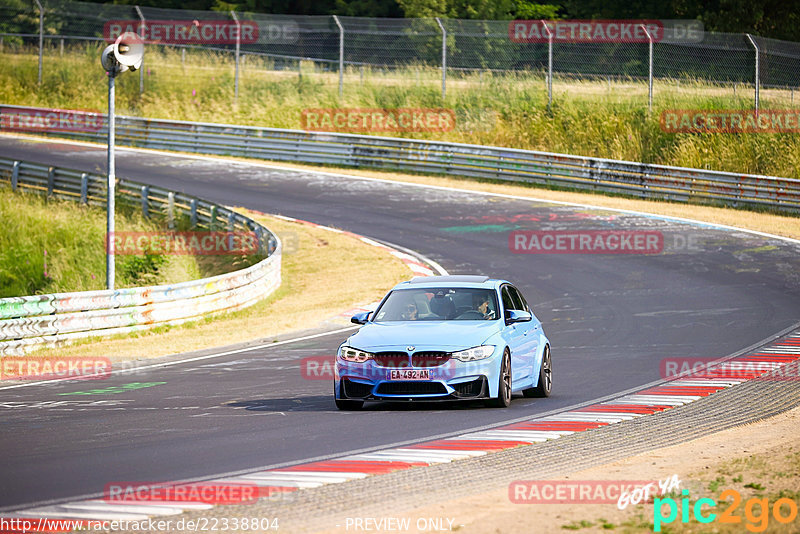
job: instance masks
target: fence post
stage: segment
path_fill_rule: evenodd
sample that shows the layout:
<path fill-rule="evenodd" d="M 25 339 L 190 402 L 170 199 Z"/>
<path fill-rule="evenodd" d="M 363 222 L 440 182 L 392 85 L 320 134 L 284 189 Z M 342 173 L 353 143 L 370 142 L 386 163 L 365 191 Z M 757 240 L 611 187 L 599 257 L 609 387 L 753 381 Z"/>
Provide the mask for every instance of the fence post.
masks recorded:
<path fill-rule="evenodd" d="M 545 20 L 541 20 L 544 29 L 547 30 L 548 40 L 548 74 L 547 79 L 548 101 L 548 111 L 552 111 L 552 94 L 553 64 L 553 58 L 552 54 L 553 48 L 553 33 L 547 25 Z"/>
<path fill-rule="evenodd" d="M 760 52 L 759 48 L 750 34 L 745 34 L 755 50 L 755 114 L 758 118 L 759 110 L 759 100 L 760 72 Z"/>
<path fill-rule="evenodd" d="M 44 17 L 43 8 L 39 0 L 34 0 L 37 6 L 39 11 L 39 44 L 38 67 L 38 85 L 41 85 L 42 81 L 42 73 L 43 51 L 43 19 Z"/>
<path fill-rule="evenodd" d="M 648 83 L 648 112 L 652 114 L 653 94 L 653 39 L 650 33 L 644 24 L 639 25 L 643 30 L 647 36 L 649 44 Z"/>
<path fill-rule="evenodd" d="M 144 39 L 146 36 L 146 20 L 139 6 L 135 5 L 134 7 L 140 19 L 141 23 L 140 27 L 142 32 L 136 32 Z M 140 95 L 143 94 L 144 88 L 144 69 L 142 64 L 139 69 L 139 89 Z"/>
<path fill-rule="evenodd" d="M 239 62 L 240 52 L 241 30 L 241 26 L 237 16 L 235 12 L 232 9 L 230 12 L 232 17 L 234 20 L 237 27 L 236 37 L 235 58 L 235 92 L 234 96 L 235 100 L 238 99 L 239 87 Z"/>
<path fill-rule="evenodd" d="M 446 43 L 447 39 L 447 32 L 445 28 L 441 22 L 439 17 L 436 17 L 435 19 L 442 33 L 442 58 L 441 62 L 442 76 L 442 100 L 445 100 L 446 94 L 446 78 L 447 60 L 446 62 L 447 54 L 447 47 Z"/>
<path fill-rule="evenodd" d="M 142 186 L 141 191 L 141 200 L 142 214 L 144 218 L 149 218 L 149 204 L 148 200 L 149 192 L 149 186 Z"/>
<path fill-rule="evenodd" d="M 337 26 L 339 30 L 339 96 L 342 97 L 343 95 L 343 79 L 344 57 L 344 29 L 336 15 L 332 15 L 333 19 Z"/>
<path fill-rule="evenodd" d="M 16 191 L 18 187 L 19 172 L 20 166 L 20 162 L 15 160 L 12 166 L 12 170 L 11 183 L 12 191 Z"/>
<path fill-rule="evenodd" d="M 64 38 L 61 38 L 60 41 L 60 56 L 63 57 L 64 53 Z"/>
<path fill-rule="evenodd" d="M 168 194 L 167 210 L 168 228 L 171 230 L 173 230 L 175 226 L 175 199 L 174 192 L 170 191 Z"/>
<path fill-rule="evenodd" d="M 233 250 L 234 245 L 233 234 L 235 231 L 235 213 L 231 211 L 228 215 L 228 251 Z"/>
<path fill-rule="evenodd" d="M 88 205 L 88 173 L 81 173 L 81 204 Z"/>
<path fill-rule="evenodd" d="M 192 228 L 196 228 L 198 218 L 197 211 L 197 198 L 192 198 L 190 205 L 190 223 Z"/>
<path fill-rule="evenodd" d="M 47 186 L 47 197 L 52 197 L 54 192 L 55 172 L 55 167 L 50 167 L 48 171 Z"/>

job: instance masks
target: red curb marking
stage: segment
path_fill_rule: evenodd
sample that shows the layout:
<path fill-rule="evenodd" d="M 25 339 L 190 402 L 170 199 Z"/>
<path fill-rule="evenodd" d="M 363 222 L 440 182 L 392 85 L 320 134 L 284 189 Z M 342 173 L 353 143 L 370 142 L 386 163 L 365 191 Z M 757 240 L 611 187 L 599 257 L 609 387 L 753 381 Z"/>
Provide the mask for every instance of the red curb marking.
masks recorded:
<path fill-rule="evenodd" d="M 800 358 L 800 355 L 769 353 L 753 353 L 755 354 L 735 359 L 734 362 L 746 362 L 750 361 L 755 362 L 761 361 L 770 362 L 791 362 Z"/>
<path fill-rule="evenodd" d="M 408 469 L 417 466 L 428 466 L 428 462 L 400 461 L 335 461 L 317 462 L 271 471 L 269 472 L 286 473 L 301 471 L 355 472 L 368 473 L 386 473 L 398 470 Z"/>
<path fill-rule="evenodd" d="M 590 413 L 594 412 L 623 413 L 650 414 L 671 408 L 671 406 L 661 405 L 655 405 L 651 406 L 647 405 L 634 404 L 628 405 L 619 404 L 615 405 L 595 405 L 589 406 L 575 410 L 577 412 L 586 412 Z"/>
<path fill-rule="evenodd" d="M 460 450 L 486 450 L 497 451 L 529 444 L 528 442 L 509 440 L 435 440 L 437 441 L 427 442 L 409 446 L 403 448 L 416 449 L 437 449 Z"/>
<path fill-rule="evenodd" d="M 722 387 L 691 387 L 687 386 L 683 387 L 679 386 L 674 387 L 657 387 L 641 391 L 636 394 L 643 395 L 672 395 L 679 396 L 683 395 L 690 396 L 707 396 L 726 388 Z"/>
<path fill-rule="evenodd" d="M 593 429 L 610 424 L 606 422 L 559 421 L 547 422 L 526 422 L 513 424 L 501 428 L 509 430 L 531 430 L 554 431 L 564 430 L 565 431 L 576 431 L 576 432 Z"/>

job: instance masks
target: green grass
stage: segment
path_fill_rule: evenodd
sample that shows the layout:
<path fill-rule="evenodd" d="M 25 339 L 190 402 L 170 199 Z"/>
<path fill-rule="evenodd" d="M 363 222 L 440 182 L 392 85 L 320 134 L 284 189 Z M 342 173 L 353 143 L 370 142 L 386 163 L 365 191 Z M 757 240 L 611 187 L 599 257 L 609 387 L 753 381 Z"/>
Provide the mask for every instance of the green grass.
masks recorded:
<path fill-rule="evenodd" d="M 277 70 L 271 62 L 249 56 L 241 65 L 239 102 L 233 100 L 233 63 L 229 56 L 189 51 L 183 64 L 180 53 L 150 45 L 145 58 L 145 93 L 140 98 L 138 73 L 124 73 L 117 81 L 117 113 L 157 118 L 209 121 L 283 128 L 301 128 L 301 111 L 308 108 L 390 108 L 401 107 L 450 108 L 456 111 L 457 127 L 445 133 L 405 134 L 414 137 L 503 146 L 663 164 L 800 178 L 800 134 L 667 134 L 660 129 L 659 114 L 665 109 L 746 109 L 752 107 L 752 89 L 723 87 L 685 80 L 656 83 L 653 115 L 648 115 L 646 83 L 555 80 L 553 112 L 547 112 L 544 78 L 538 73 L 448 75 L 447 99 L 441 101 L 439 69 L 410 67 L 393 72 L 347 69 L 343 98 L 338 98 L 338 74 L 320 71 L 304 61 L 300 77 L 296 71 Z M 23 105 L 106 110 L 106 77 L 99 65 L 100 45 L 70 47 L 62 58 L 54 48 L 45 55 L 42 87 L 37 87 L 37 56 L 27 52 L 0 54 L 0 102 Z M 762 109 L 792 109 L 794 96 L 790 91 L 762 90 Z"/>
<path fill-rule="evenodd" d="M 106 227 L 106 218 L 104 209 L 87 207 L 68 200 L 47 199 L 42 195 L 30 192 L 12 192 L 9 187 L 0 185 L 0 215 L 3 219 L 3 227 L 0 233 L 0 297 L 105 289 L 105 254 L 104 239 Z M 117 255 L 115 261 L 117 287 L 128 287 L 176 283 L 233 270 L 241 259 L 235 256 L 196 257 L 184 255 Z M 157 220 L 141 218 L 138 211 L 119 202 L 115 219 L 117 231 L 157 231 L 163 229 Z"/>

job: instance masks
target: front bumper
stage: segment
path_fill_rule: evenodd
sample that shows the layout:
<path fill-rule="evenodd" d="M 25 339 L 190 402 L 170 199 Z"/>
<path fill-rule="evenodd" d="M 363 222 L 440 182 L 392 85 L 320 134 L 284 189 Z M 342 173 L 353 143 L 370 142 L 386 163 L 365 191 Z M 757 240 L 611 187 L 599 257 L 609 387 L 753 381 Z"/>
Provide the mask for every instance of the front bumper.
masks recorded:
<path fill-rule="evenodd" d="M 489 398 L 489 390 L 485 375 L 449 385 L 439 381 L 384 381 L 377 384 L 372 384 L 347 378 L 342 379 L 339 384 L 339 393 L 336 398 L 345 399 L 388 401 L 444 401 Z"/>
<path fill-rule="evenodd" d="M 430 374 L 430 380 L 390 380 L 390 373 L 393 368 L 379 366 L 373 359 L 363 363 L 346 362 L 337 356 L 335 371 L 335 394 L 337 399 L 377 400 L 382 401 L 415 401 L 466 400 L 496 397 L 499 371 L 499 356 L 495 354 L 489 358 L 473 362 L 462 362 L 452 359 L 440 366 L 426 367 L 404 367 L 403 370 L 427 370 Z"/>

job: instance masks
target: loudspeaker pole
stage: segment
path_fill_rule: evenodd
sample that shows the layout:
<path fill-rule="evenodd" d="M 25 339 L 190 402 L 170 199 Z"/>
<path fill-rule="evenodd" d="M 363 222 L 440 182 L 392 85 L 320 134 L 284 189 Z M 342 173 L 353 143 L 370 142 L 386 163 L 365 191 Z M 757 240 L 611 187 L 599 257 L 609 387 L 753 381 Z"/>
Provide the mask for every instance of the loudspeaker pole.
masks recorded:
<path fill-rule="evenodd" d="M 144 49 L 142 38 L 131 32 L 126 32 L 118 37 L 113 45 L 106 47 L 101 56 L 101 63 L 108 76 L 108 115 L 107 119 L 108 129 L 107 174 L 107 221 L 106 244 L 106 281 L 107 289 L 114 290 L 115 286 L 114 242 L 115 222 L 115 79 L 117 75 L 130 69 L 135 71 L 141 67 Z"/>
<path fill-rule="evenodd" d="M 114 243 L 115 221 L 115 82 L 116 72 L 108 72 L 108 141 L 107 164 L 107 222 L 106 245 L 106 281 L 107 289 L 111 290 L 115 289 L 115 256 Z"/>

